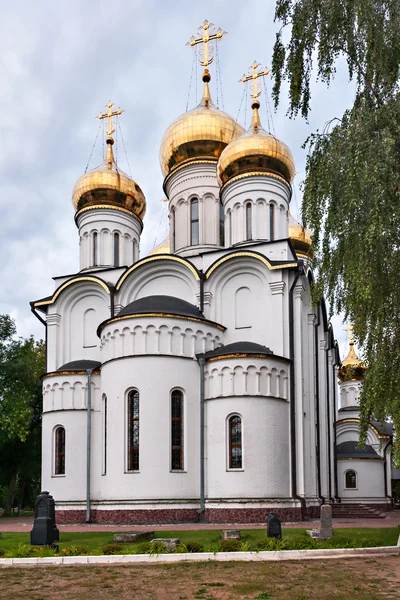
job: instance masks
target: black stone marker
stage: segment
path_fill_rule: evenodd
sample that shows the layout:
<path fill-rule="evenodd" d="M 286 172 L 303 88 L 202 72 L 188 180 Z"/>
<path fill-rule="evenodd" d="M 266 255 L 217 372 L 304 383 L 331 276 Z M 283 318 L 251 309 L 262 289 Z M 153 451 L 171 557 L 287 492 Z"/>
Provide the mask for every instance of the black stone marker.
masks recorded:
<path fill-rule="evenodd" d="M 55 503 L 53 497 L 46 491 L 42 491 L 35 501 L 35 514 L 33 528 L 30 535 L 31 541 L 31 545 L 38 545 L 42 546 L 47 545 L 53 545 L 55 541 L 59 541 L 59 532 L 55 522 Z"/>
<path fill-rule="evenodd" d="M 267 537 L 273 537 L 278 539 L 282 539 L 281 520 L 277 514 L 273 512 L 270 512 L 267 518 Z"/>

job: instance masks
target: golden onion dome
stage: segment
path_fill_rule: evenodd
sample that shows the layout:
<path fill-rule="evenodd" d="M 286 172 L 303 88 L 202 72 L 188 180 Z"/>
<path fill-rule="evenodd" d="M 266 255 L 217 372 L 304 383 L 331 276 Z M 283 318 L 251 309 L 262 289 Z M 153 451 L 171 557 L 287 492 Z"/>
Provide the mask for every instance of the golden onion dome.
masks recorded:
<path fill-rule="evenodd" d="M 170 254 L 170 247 L 169 234 L 166 239 L 156 246 L 149 252 L 148 256 L 152 256 L 162 254 Z"/>
<path fill-rule="evenodd" d="M 221 186 L 236 176 L 246 174 L 273 174 L 281 176 L 290 184 L 293 180 L 295 173 L 294 159 L 288 146 L 262 128 L 258 110 L 260 105 L 258 100 L 254 100 L 252 105 L 253 113 L 252 122 L 249 130 L 238 137 L 224 149 L 218 161 L 217 172 L 218 181 Z"/>
<path fill-rule="evenodd" d="M 339 371 L 339 379 L 341 382 L 351 380 L 355 380 L 362 381 L 366 370 L 366 367 L 358 357 L 356 353 L 354 345 L 354 340 L 352 324 L 350 326 L 349 351 L 346 357 L 342 362 Z"/>
<path fill-rule="evenodd" d="M 133 179 L 119 169 L 114 159 L 112 147 L 114 140 L 110 135 L 106 140 L 107 144 L 107 150 L 105 159 L 102 165 L 86 173 L 79 178 L 74 187 L 72 197 L 72 201 L 76 211 L 80 210 L 87 207 L 97 207 L 102 206 L 119 207 L 127 210 L 142 220 L 146 211 L 146 201 L 143 192 Z"/>
<path fill-rule="evenodd" d="M 217 162 L 224 148 L 233 140 L 244 132 L 243 128 L 228 114 L 218 109 L 212 102 L 209 89 L 210 74 L 206 68 L 203 75 L 204 87 L 204 93 L 199 105 L 195 109 L 188 111 L 176 119 L 166 131 L 162 139 L 160 151 L 160 163 L 164 178 L 178 167 L 184 164 L 189 164 L 195 161 L 208 161 Z"/>
<path fill-rule="evenodd" d="M 298 257 L 303 258 L 308 258 L 312 256 L 312 252 L 311 248 L 312 244 L 312 236 L 310 231 L 306 229 L 295 219 L 293 217 L 289 211 L 289 237 L 291 241 L 295 251 Z"/>

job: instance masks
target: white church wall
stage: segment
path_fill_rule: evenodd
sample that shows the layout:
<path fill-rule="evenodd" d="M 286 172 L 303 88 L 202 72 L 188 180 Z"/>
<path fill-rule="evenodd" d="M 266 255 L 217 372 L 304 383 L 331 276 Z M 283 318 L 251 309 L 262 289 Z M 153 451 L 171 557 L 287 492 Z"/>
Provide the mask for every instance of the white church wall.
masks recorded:
<path fill-rule="evenodd" d="M 47 373 L 57 370 L 60 366 L 73 360 L 87 359 L 94 360 L 100 360 L 100 341 L 96 333 L 98 324 L 110 317 L 110 295 L 98 284 L 92 281 L 80 281 L 70 286 L 63 291 L 53 304 L 49 306 L 47 318 L 48 326 L 47 337 L 48 341 L 47 350 Z"/>
<path fill-rule="evenodd" d="M 199 291 L 199 284 L 196 280 L 192 272 L 185 266 L 180 263 L 169 260 L 161 260 L 155 257 L 151 259 L 146 264 L 128 274 L 121 287 L 116 297 L 116 303 L 124 307 L 132 301 L 148 296 L 155 295 L 164 295 L 176 297 L 187 301 L 194 305 L 198 305 L 197 295 Z"/>
<path fill-rule="evenodd" d="M 222 191 L 222 200 L 226 217 L 225 240 L 225 246 L 239 244 L 251 240 L 264 239 L 269 241 L 288 237 L 288 213 L 290 197 L 290 191 L 287 185 L 275 178 L 267 176 L 252 176 L 246 178 L 234 180 L 224 187 Z M 251 232 L 249 228 L 246 206 L 250 206 L 251 216 Z M 270 215 L 270 206 L 272 206 L 273 213 L 272 222 Z"/>
<path fill-rule="evenodd" d="M 219 230 L 219 188 L 216 178 L 216 164 L 210 163 L 189 164 L 178 170 L 168 178 L 165 186 L 167 195 L 169 199 L 169 216 L 172 223 L 172 243 L 174 247 L 174 252 L 183 256 L 202 251 L 215 249 L 220 247 Z M 191 232 L 191 209 L 190 202 L 193 198 L 198 200 L 199 239 L 198 244 L 192 245 Z"/>
<path fill-rule="evenodd" d="M 131 265 L 138 257 L 138 250 L 142 228 L 142 224 L 137 217 L 126 212 L 111 208 L 96 208 L 96 210 L 83 211 L 78 217 L 78 224 L 80 240 L 80 269 L 82 270 L 99 266 L 110 266 Z M 114 233 L 119 235 L 119 255 L 117 262 L 114 252 Z M 97 242 L 94 241 L 94 233 L 97 237 Z"/>
<path fill-rule="evenodd" d="M 362 386 L 361 382 L 354 380 L 349 380 L 340 383 L 340 408 L 353 407 L 358 407 L 358 398 L 360 394 Z"/>
<path fill-rule="evenodd" d="M 289 477 L 286 476 L 289 471 L 289 406 L 286 401 L 270 398 L 249 397 L 239 397 L 219 398 L 206 401 L 206 429 L 207 433 L 206 454 L 206 497 L 211 500 L 222 499 L 259 498 L 281 498 L 288 497 L 290 493 Z M 242 419 L 242 435 L 243 461 L 241 469 L 229 469 L 229 447 L 228 418 L 233 415 L 239 415 Z"/>
<path fill-rule="evenodd" d="M 339 496 L 342 500 L 350 502 L 370 502 L 377 501 L 386 502 L 384 490 L 384 464 L 382 460 L 366 459 L 352 459 L 350 460 L 338 460 L 338 488 Z M 357 484 L 356 489 L 345 489 L 345 474 L 347 470 L 354 470 L 357 475 Z"/>
<path fill-rule="evenodd" d="M 171 317 L 154 315 L 150 316 L 124 318 L 105 325 L 101 334 L 101 359 L 103 363 L 119 357 L 144 354 L 153 355 L 171 355 L 195 358 L 196 354 L 207 352 L 221 346 L 224 332 L 212 325 L 206 323 Z"/>
<path fill-rule="evenodd" d="M 158 500 L 186 498 L 198 500 L 199 490 L 199 403 L 198 399 L 199 379 L 199 367 L 196 361 L 183 358 L 161 357 L 135 357 L 107 363 L 102 367 L 102 391 L 107 397 L 107 474 L 101 475 L 100 458 L 97 462 L 98 467 L 93 475 L 93 489 L 97 499 L 118 500 Z M 177 472 L 170 472 L 171 429 L 170 392 L 178 388 L 184 392 L 184 470 Z M 140 439 L 139 462 L 139 472 L 127 472 L 127 392 L 134 388 L 139 391 L 139 431 Z M 101 446 L 95 450 L 101 456 Z"/>

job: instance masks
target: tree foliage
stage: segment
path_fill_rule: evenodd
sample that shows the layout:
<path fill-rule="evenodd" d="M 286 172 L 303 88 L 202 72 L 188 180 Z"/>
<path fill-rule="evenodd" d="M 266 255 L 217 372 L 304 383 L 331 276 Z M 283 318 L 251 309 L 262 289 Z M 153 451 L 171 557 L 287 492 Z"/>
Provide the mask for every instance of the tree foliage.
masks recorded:
<path fill-rule="evenodd" d="M 0 483 L 6 490 L 5 511 L 9 510 L 14 495 L 19 492 L 21 504 L 26 495 L 38 484 L 40 475 L 41 419 L 42 400 L 40 376 L 45 372 L 45 350 L 43 341 L 36 342 L 32 337 L 25 339 L 16 337 L 15 322 L 7 315 L 0 315 L 0 479 Z"/>
<path fill-rule="evenodd" d="M 327 295 L 332 310 L 341 311 L 353 324 L 356 337 L 362 348 L 364 361 L 368 368 L 360 401 L 363 439 L 370 419 L 393 418 L 396 432 L 400 432 L 400 99 L 400 2 L 396 0 L 276 0 L 276 18 L 283 23 L 274 47 L 273 72 L 275 77 L 274 100 L 278 105 L 283 80 L 287 79 L 289 87 L 289 115 L 307 117 L 312 106 L 311 80 L 315 64 L 317 77 L 329 85 L 335 74 L 337 58 L 345 57 L 350 79 L 356 80 L 356 93 L 353 105 L 342 115 L 329 115 L 333 119 L 320 131 L 309 137 L 302 212 L 304 224 L 312 229 L 317 277 L 315 299 Z M 396 455 L 400 458 L 400 435 L 396 435 Z M 283 40 L 285 28 L 290 29 L 290 40 L 285 44 Z"/>

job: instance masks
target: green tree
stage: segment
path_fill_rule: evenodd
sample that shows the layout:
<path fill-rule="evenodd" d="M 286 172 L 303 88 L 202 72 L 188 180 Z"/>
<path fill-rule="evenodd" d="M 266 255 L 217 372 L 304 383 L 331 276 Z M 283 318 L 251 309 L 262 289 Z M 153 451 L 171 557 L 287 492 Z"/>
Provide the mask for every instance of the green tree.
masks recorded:
<path fill-rule="evenodd" d="M 36 342 L 32 337 L 25 339 L 16 337 L 16 329 L 14 321 L 7 315 L 0 315 L 0 485 L 6 488 L 4 503 L 4 514 L 8 514 L 17 495 L 19 507 L 23 508 L 24 497 L 32 501 L 40 480 L 41 418 L 41 385 L 40 376 L 45 372 L 45 350 L 43 341 Z"/>
<path fill-rule="evenodd" d="M 307 159 L 302 212 L 304 224 L 312 229 L 317 277 L 314 296 L 317 301 L 325 292 L 332 310 L 341 311 L 353 324 L 356 337 L 362 348 L 364 361 L 368 368 L 360 401 L 363 441 L 370 417 L 393 419 L 396 431 L 400 432 L 400 167 L 400 99 L 399 95 L 400 53 L 400 0 L 277 0 L 275 18 L 283 24 L 275 43 L 272 68 L 275 79 L 273 94 L 276 107 L 279 103 L 282 81 L 286 79 L 289 87 L 289 116 L 300 114 L 306 118 L 312 106 L 310 87 L 313 72 L 328 85 L 334 77 L 337 59 L 343 56 L 347 62 L 349 77 L 357 83 L 354 104 L 342 115 L 332 114 L 329 122 L 307 140 L 309 151 Z M 400 458 L 400 434 L 395 441 L 395 455 Z M 283 40 L 288 31 L 288 41 Z"/>

